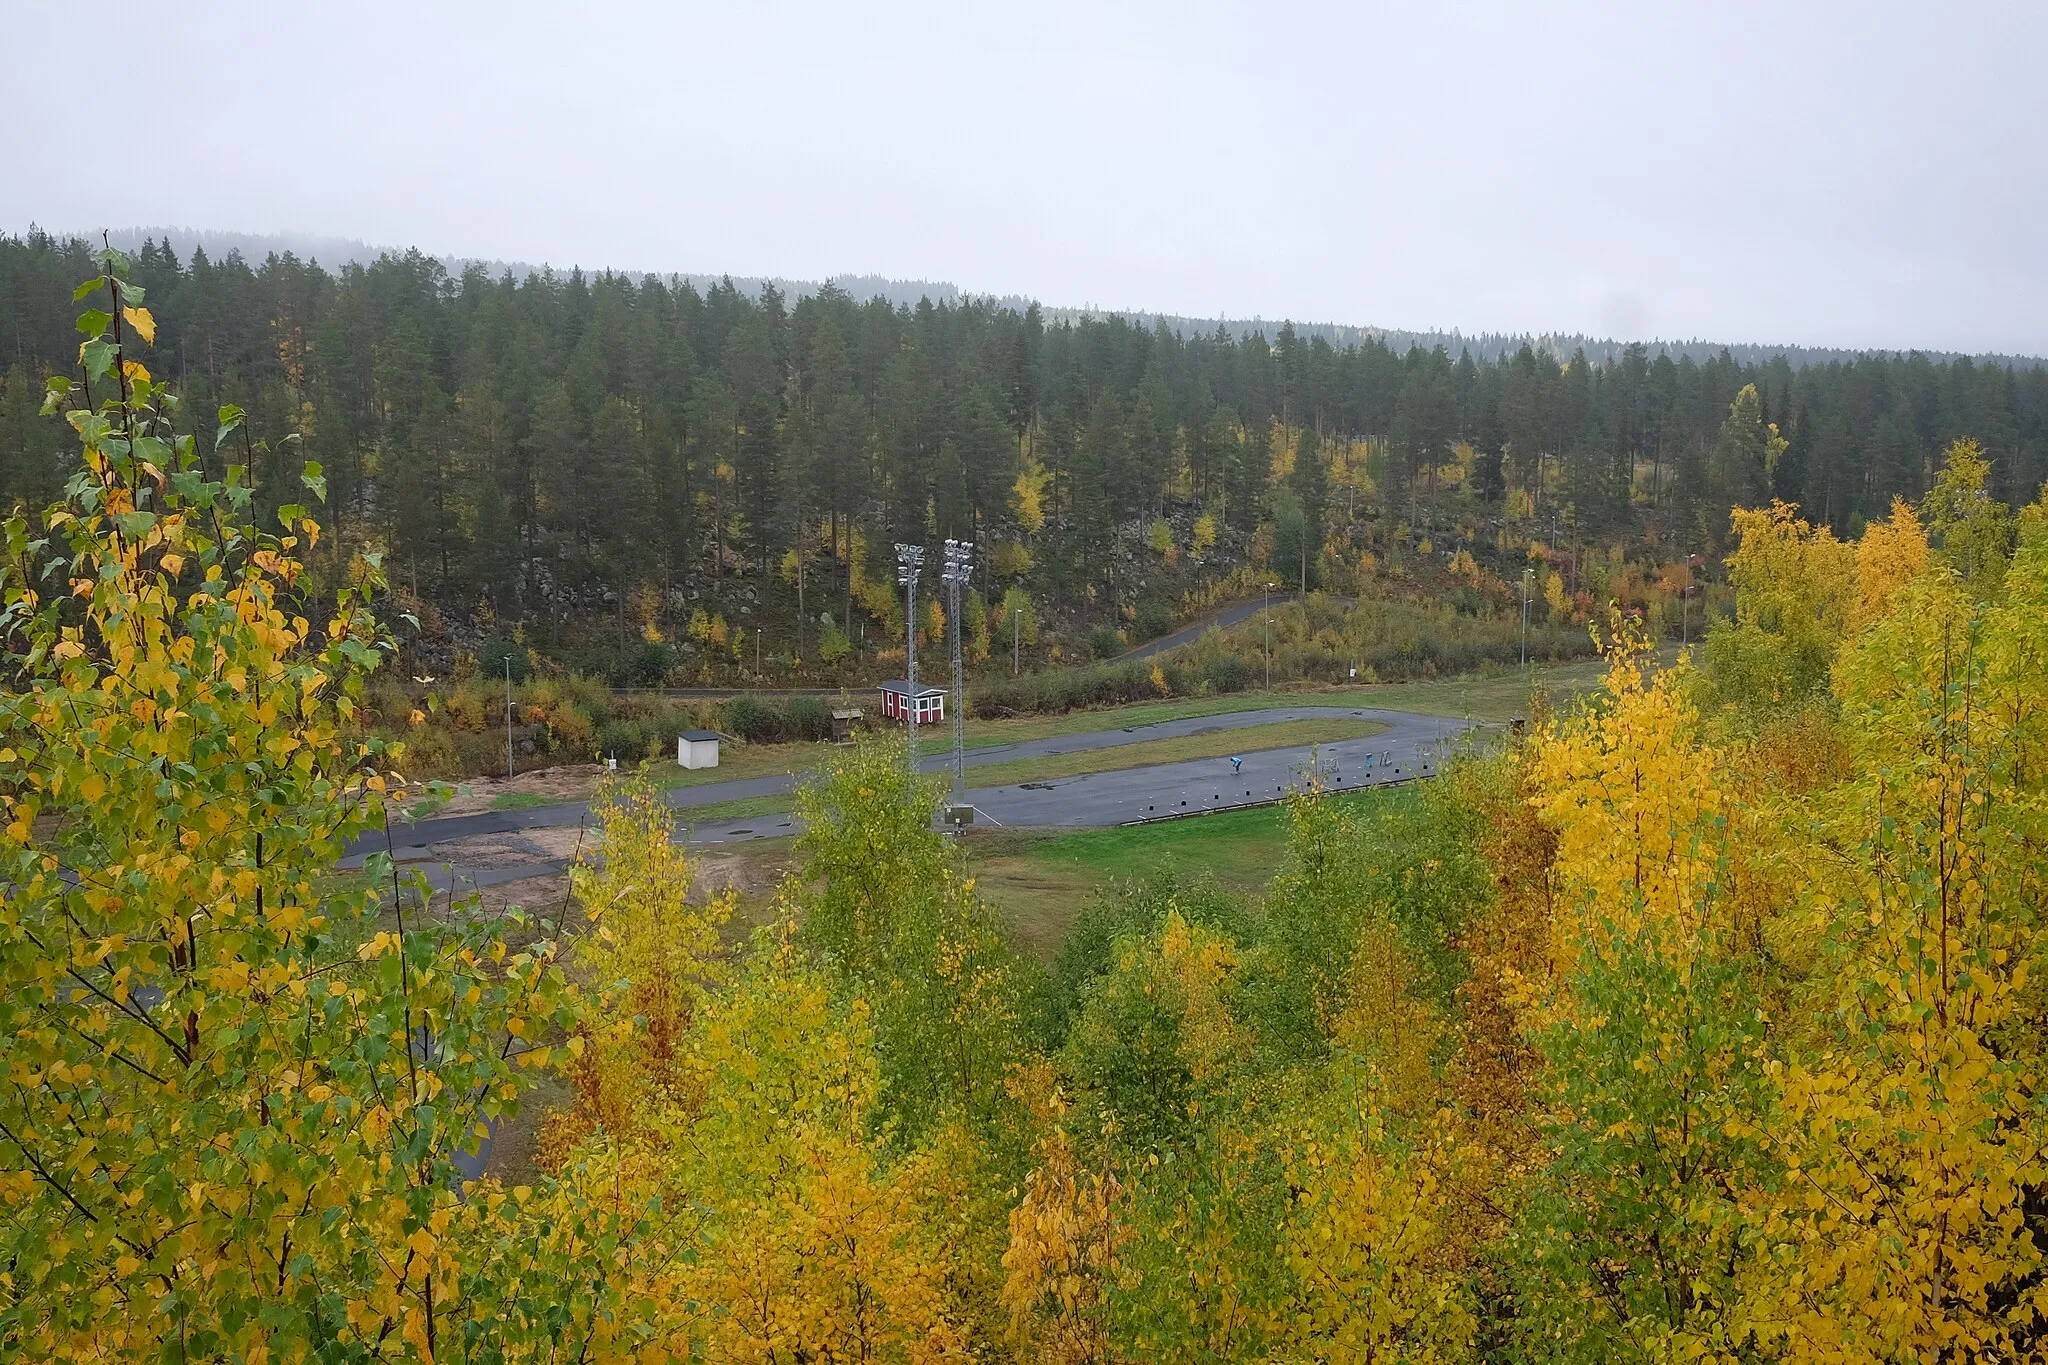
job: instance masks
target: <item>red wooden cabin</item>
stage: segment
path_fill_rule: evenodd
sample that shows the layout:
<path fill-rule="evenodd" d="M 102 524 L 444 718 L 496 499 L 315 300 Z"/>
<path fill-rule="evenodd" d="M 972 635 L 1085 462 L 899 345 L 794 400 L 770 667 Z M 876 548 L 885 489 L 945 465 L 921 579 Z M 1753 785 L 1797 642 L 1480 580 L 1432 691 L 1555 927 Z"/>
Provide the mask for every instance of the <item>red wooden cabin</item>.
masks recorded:
<path fill-rule="evenodd" d="M 921 725 L 943 721 L 945 693 L 943 688 L 919 683 L 913 700 L 911 685 L 904 679 L 891 679 L 881 683 L 881 713 L 884 718 L 897 720 L 907 724 L 910 718 L 912 705 L 916 706 L 916 720 Z"/>

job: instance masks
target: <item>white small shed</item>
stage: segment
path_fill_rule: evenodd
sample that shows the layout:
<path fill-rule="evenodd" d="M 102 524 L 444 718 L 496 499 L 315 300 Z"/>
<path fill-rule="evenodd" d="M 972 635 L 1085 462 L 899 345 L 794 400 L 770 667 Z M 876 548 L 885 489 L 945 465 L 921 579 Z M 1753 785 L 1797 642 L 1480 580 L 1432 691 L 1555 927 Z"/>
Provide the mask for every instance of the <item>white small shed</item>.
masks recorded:
<path fill-rule="evenodd" d="M 682 733 L 678 738 L 677 751 L 677 762 L 683 769 L 703 769 L 716 768 L 719 763 L 719 733 L 707 730 L 690 730 Z"/>

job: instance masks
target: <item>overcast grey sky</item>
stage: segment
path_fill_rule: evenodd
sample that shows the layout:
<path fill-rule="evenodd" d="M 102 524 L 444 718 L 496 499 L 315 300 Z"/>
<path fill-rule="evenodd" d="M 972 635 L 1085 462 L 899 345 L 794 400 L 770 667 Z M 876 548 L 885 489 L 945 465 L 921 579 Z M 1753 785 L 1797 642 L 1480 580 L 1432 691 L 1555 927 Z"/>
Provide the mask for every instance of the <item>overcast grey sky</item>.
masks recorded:
<path fill-rule="evenodd" d="M 10 134 L 0 144 L 0 229 L 175 223 L 239 231 L 301 230 L 477 257 L 810 278 L 843 271 L 940 280 L 1062 304 L 1386 325 L 2048 353 L 2048 266 L 2041 221 L 2048 198 L 2048 6 L 2038 3 L 1572 3 L 835 5 L 424 3 L 99 4 L 85 28 L 56 8 L 12 0 L 1 57 Z M 77 150 L 105 151 L 97 176 L 80 171 Z"/>

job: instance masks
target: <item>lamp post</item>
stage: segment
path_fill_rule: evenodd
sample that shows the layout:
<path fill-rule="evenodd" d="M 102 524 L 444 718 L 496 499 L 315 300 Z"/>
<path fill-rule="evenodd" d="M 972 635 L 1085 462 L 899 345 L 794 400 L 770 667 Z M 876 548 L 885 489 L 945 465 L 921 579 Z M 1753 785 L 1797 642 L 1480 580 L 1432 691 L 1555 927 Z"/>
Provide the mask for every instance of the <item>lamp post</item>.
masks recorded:
<path fill-rule="evenodd" d="M 1263 643 L 1262 647 L 1265 675 L 1264 689 L 1270 692 L 1270 594 L 1272 585 L 1269 580 L 1264 586 L 1265 598 L 1265 611 L 1263 619 Z"/>
<path fill-rule="evenodd" d="M 908 702 L 908 742 L 910 771 L 914 779 L 917 769 L 917 724 L 918 700 L 916 651 L 915 587 L 924 557 L 924 547 L 900 542 L 895 544 L 899 569 L 898 578 L 906 593 L 906 698 Z"/>
<path fill-rule="evenodd" d="M 1522 582 L 1521 662 L 1525 672 L 1528 666 L 1527 639 L 1533 567 L 1525 567 Z"/>
<path fill-rule="evenodd" d="M 953 741 L 952 786 L 954 804 L 958 806 L 964 798 L 964 694 L 962 650 L 959 625 L 961 593 L 972 575 L 973 547 L 968 543 L 949 538 L 945 543 L 942 577 L 948 591 L 948 629 L 953 681 Z"/>
<path fill-rule="evenodd" d="M 1689 646 L 1689 601 L 1694 585 L 1692 581 L 1692 566 L 1698 555 L 1687 555 L 1685 563 L 1687 573 L 1686 580 L 1681 587 L 1681 623 L 1682 647 Z"/>

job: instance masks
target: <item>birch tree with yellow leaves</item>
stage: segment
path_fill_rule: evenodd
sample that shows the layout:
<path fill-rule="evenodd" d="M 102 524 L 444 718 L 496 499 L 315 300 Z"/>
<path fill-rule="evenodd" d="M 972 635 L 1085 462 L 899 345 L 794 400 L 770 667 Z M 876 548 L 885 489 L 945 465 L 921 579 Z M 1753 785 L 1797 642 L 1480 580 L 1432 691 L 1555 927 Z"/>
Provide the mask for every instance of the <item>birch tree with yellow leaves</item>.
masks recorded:
<path fill-rule="evenodd" d="M 1779 1070 L 1787 1121 L 1774 1138 L 1789 1175 L 1770 1207 L 1773 1252 L 1760 1268 L 1754 1315 L 1792 1355 L 1810 1360 L 2032 1359 L 2048 1346 L 2048 1117 L 2042 1113 L 2044 1012 L 2038 984 L 2048 839 L 2041 664 L 2048 656 L 2048 535 L 2035 532 L 2021 547 L 2010 570 L 1940 568 L 1898 591 L 1892 610 L 1843 650 L 1834 684 L 1858 774 L 1814 810 L 1815 848 L 1801 896 L 1801 922 L 1825 944 L 1803 996 L 1817 1023 Z M 2003 578 L 2005 601 L 1985 609 L 1972 600 L 1985 577 Z"/>
<path fill-rule="evenodd" d="M 1738 1353 L 1748 1341 L 1736 1272 L 1752 1253 L 1744 1193 L 1773 1179 L 1755 1131 L 1769 1111 L 1767 1010 L 1741 956 L 1750 936 L 1733 889 L 1738 812 L 1722 756 L 1702 740 L 1681 670 L 1647 676 L 1645 640 L 1623 625 L 1609 645 L 1609 670 L 1600 704 L 1558 723 L 1529 746 L 1531 804 L 1557 835 L 1553 869 L 1559 891 L 1547 973 L 1519 983 L 1521 1023 L 1544 1063 L 1534 1088 L 1540 1161 L 1506 1252 L 1524 1279 L 1522 1331 L 1538 1353 L 1562 1359 L 1670 1359 Z"/>
<path fill-rule="evenodd" d="M 453 1234 L 464 1217 L 454 1159 L 519 1104 L 566 1004 L 551 945 L 524 925 L 459 909 L 428 916 L 381 856 L 337 886 L 326 874 L 350 842 L 380 825 L 399 753 L 355 736 L 365 682 L 390 643 L 371 606 L 378 568 L 364 560 L 324 593 L 304 560 L 321 531 L 307 507 L 284 505 L 274 529 L 258 522 L 243 470 L 256 447 L 237 410 L 223 409 L 214 443 L 227 475 L 209 480 L 174 397 L 143 360 L 155 325 L 117 252 L 76 293 L 105 303 L 82 314 L 79 378 L 51 380 L 46 405 L 70 424 L 82 457 L 61 502 L 36 519 L 10 518 L 0 581 L 11 678 L 0 700 L 0 884 L 0 1190 L 9 1214 L 0 1226 L 0 1354 L 45 1359 L 380 1359 L 458 1354 L 471 1308 Z M 302 484 L 320 498 L 321 470 L 308 463 Z"/>

